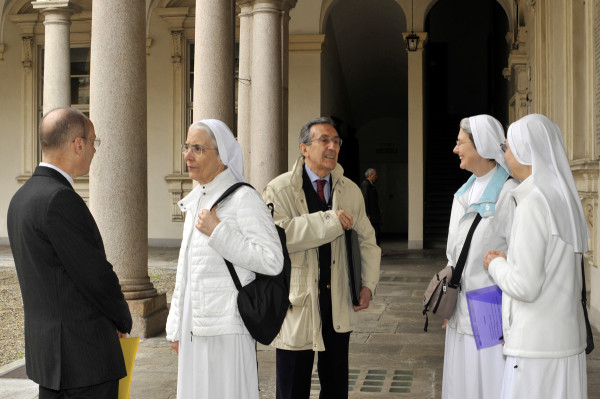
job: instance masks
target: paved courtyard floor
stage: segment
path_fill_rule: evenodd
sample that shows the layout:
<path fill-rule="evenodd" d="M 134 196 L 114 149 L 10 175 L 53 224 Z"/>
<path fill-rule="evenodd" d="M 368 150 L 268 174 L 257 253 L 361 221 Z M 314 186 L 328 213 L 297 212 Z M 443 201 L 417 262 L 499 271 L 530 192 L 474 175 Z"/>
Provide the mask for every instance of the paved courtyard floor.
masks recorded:
<path fill-rule="evenodd" d="M 382 259 L 381 280 L 374 299 L 369 309 L 360 313 L 358 328 L 351 334 L 350 357 L 350 397 L 380 399 L 396 398 L 433 399 L 441 398 L 441 390 L 444 338 L 441 319 L 430 318 L 429 332 L 423 332 L 424 318 L 421 314 L 421 304 L 423 292 L 432 275 L 445 265 L 444 250 L 408 250 L 403 242 L 392 242 L 383 245 L 386 255 Z M 148 399 L 176 398 L 177 356 L 162 336 L 141 340 L 133 372 L 131 398 Z M 24 377 L 22 360 L 0 368 L 0 398 L 28 399 L 37 397 L 37 386 Z M 260 398 L 275 398 L 275 354 L 274 349 L 258 344 Z M 174 271 L 178 249 L 164 248 L 150 248 L 149 274 Z M 587 357 L 589 398 L 600 399 L 600 336 L 596 330 L 597 349 Z M 319 386 L 317 377 L 313 374 L 313 388 L 310 398 L 318 398 Z"/>

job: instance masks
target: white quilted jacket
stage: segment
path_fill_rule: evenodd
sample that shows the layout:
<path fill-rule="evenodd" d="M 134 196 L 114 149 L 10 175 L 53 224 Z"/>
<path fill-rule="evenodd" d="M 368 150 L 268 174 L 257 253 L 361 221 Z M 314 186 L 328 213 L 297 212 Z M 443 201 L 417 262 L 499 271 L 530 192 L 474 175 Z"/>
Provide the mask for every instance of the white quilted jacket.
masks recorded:
<path fill-rule="evenodd" d="M 225 190 L 237 181 L 229 170 L 225 170 L 211 182 L 205 185 L 199 185 L 187 196 L 178 203 L 185 216 L 185 221 L 182 242 L 177 269 L 176 282 L 166 326 L 167 340 L 174 341 L 190 335 L 189 331 L 181 332 L 183 308 L 187 278 L 191 275 L 191 287 L 193 336 L 209 336 L 231 334 L 248 334 L 237 308 L 237 291 L 223 259 L 226 258 L 233 263 L 242 285 L 246 285 L 255 279 L 255 272 L 270 275 L 277 275 L 282 270 L 283 258 L 280 241 L 269 210 L 256 191 L 248 187 L 239 188 L 219 205 L 216 212 L 221 222 L 209 238 L 195 228 L 198 212 L 203 209 L 209 209 L 214 202 Z"/>

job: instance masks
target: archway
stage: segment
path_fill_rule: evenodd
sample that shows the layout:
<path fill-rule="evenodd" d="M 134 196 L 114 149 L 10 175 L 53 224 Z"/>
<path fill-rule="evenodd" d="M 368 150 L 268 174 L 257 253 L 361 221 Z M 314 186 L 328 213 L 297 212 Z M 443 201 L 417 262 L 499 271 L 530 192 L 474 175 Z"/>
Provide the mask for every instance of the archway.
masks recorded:
<path fill-rule="evenodd" d="M 364 171 L 371 167 L 376 168 L 379 176 L 377 184 L 381 207 L 384 214 L 383 233 L 406 235 L 408 228 L 407 170 L 408 166 L 407 141 L 407 56 L 401 33 L 406 31 L 406 18 L 400 6 L 393 0 L 344 0 L 336 3 L 328 12 L 323 31 L 325 35 L 322 56 L 322 114 L 334 117 L 343 140 L 339 162 L 344 167 L 345 175 L 358 183 L 364 179 Z"/>
<path fill-rule="evenodd" d="M 466 181 L 470 174 L 459 169 L 459 159 L 452 152 L 458 132 L 460 119 L 479 114 L 489 114 L 497 118 L 506 128 L 508 123 L 508 97 L 509 85 L 501 73 L 508 60 L 509 46 L 505 38 L 509 28 L 506 12 L 496 0 L 440 0 L 431 9 L 426 19 L 425 28 L 430 37 L 425 48 L 424 131 L 425 170 L 424 241 L 425 247 L 445 246 L 453 193 Z"/>

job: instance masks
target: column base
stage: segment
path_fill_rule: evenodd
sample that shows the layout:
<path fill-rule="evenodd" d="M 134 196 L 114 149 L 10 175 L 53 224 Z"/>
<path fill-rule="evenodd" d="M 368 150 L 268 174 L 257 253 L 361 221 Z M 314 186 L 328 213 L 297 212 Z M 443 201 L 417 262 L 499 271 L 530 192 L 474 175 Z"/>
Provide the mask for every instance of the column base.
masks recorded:
<path fill-rule="evenodd" d="M 163 332 L 165 328 L 168 311 L 165 293 L 160 293 L 152 297 L 141 299 L 131 299 L 127 300 L 133 321 L 131 336 L 137 336 L 143 338 L 153 337 Z"/>
<path fill-rule="evenodd" d="M 423 240 L 411 240 L 409 238 L 407 245 L 408 243 L 408 249 L 423 249 Z"/>

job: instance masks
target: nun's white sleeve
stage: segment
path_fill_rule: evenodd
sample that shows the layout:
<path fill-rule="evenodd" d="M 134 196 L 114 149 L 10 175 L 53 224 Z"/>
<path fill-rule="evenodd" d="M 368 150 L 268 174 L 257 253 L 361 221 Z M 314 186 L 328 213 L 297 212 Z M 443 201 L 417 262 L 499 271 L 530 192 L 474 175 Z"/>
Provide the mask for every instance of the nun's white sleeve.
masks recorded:
<path fill-rule="evenodd" d="M 546 254 L 549 236 L 549 214 L 539 202 L 526 200 L 522 201 L 516 209 L 511 233 L 508 260 L 500 257 L 493 260 L 489 266 L 489 272 L 502 291 L 513 298 L 525 302 L 534 302 L 540 294 L 546 277 Z"/>
<path fill-rule="evenodd" d="M 222 204 L 229 208 L 227 212 L 235 212 L 235 224 L 223 222 L 219 223 L 209 238 L 209 246 L 237 267 L 241 267 L 257 273 L 268 275 L 275 275 L 280 273 L 283 267 L 283 255 L 280 240 L 270 212 L 260 195 L 253 189 L 243 187 L 230 196 L 231 200 Z"/>

